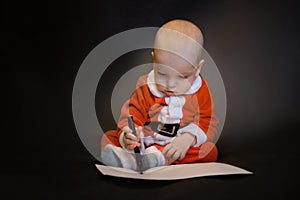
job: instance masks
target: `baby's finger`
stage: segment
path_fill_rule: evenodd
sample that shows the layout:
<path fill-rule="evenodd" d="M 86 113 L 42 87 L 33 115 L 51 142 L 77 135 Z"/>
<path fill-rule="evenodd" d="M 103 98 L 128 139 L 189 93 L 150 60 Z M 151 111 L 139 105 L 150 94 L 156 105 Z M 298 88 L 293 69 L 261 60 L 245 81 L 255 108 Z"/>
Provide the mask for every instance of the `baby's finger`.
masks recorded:
<path fill-rule="evenodd" d="M 140 147 L 141 145 L 139 142 L 137 137 L 130 133 L 126 134 L 125 133 L 124 140 L 125 144 L 131 145 L 135 145 L 133 148 L 136 146 Z"/>
<path fill-rule="evenodd" d="M 187 154 L 183 152 L 180 156 L 178 160 L 183 160 L 185 158 L 185 154 Z"/>
<path fill-rule="evenodd" d="M 138 140 L 138 138 L 134 135 L 131 133 L 125 133 L 125 138 L 131 140 L 135 141 L 136 143 Z"/>
<path fill-rule="evenodd" d="M 125 143 L 128 145 L 136 144 L 138 143 L 134 140 L 129 139 L 125 139 Z"/>
<path fill-rule="evenodd" d="M 137 143 L 136 141 L 129 139 L 125 139 L 125 136 L 124 138 L 124 142 L 126 149 L 130 149 L 131 150 L 135 148 L 136 146 L 140 147 L 140 143 Z"/>
<path fill-rule="evenodd" d="M 171 158 L 173 154 L 174 154 L 176 150 L 172 145 L 171 143 L 169 144 L 164 148 L 162 152 L 164 153 L 162 154 L 164 154 L 169 158 Z"/>
<path fill-rule="evenodd" d="M 172 157 L 173 160 L 177 160 L 180 156 L 180 152 L 176 151 L 176 153 L 175 151 Z"/>
<path fill-rule="evenodd" d="M 176 149 L 175 148 L 171 148 L 167 153 L 166 155 L 168 158 L 172 158 L 174 154 L 176 151 Z M 176 160 L 175 158 L 174 160 Z"/>
<path fill-rule="evenodd" d="M 166 154 L 170 148 L 170 145 L 166 145 L 162 151 L 163 154 Z"/>
<path fill-rule="evenodd" d="M 131 144 L 126 144 L 126 149 L 131 150 L 133 150 L 136 146 L 137 145 Z"/>
<path fill-rule="evenodd" d="M 123 127 L 123 131 L 126 133 L 132 133 L 132 131 L 128 126 L 124 126 L 126 127 Z"/>

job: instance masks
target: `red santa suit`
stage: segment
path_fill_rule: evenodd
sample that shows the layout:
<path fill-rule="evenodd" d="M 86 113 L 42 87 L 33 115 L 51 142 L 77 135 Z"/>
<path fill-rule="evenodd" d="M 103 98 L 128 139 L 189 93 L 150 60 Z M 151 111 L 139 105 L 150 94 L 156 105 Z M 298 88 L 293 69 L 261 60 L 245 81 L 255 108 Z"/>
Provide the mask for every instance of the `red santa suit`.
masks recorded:
<path fill-rule="evenodd" d="M 182 134 L 187 132 L 194 135 L 196 139 L 196 144 L 189 149 L 184 159 L 173 162 L 173 164 L 200 162 L 212 162 L 217 160 L 217 149 L 212 140 L 216 137 L 218 121 L 213 111 L 213 103 L 206 81 L 200 76 L 196 77 L 190 88 L 185 94 L 178 96 L 167 96 L 163 93 L 157 90 L 154 80 L 154 71 L 151 71 L 150 73 L 139 78 L 136 89 L 128 101 L 123 106 L 121 112 L 117 130 L 113 130 L 106 132 L 102 140 L 101 146 L 102 150 L 107 144 L 124 147 L 123 141 L 124 133 L 122 130 L 123 127 L 128 125 L 127 119 L 128 115 L 132 115 L 136 126 L 144 126 L 141 141 L 143 148 L 162 151 L 164 147 L 174 139 Z"/>

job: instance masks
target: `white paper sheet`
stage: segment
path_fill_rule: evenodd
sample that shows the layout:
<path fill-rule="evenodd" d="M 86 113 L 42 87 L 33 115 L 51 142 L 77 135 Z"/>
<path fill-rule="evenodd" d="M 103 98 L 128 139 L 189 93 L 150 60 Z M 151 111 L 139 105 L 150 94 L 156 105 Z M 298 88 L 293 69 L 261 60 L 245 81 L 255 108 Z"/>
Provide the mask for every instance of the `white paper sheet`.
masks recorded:
<path fill-rule="evenodd" d="M 135 171 L 123 168 L 112 167 L 101 165 L 96 164 L 97 169 L 104 175 L 119 177 L 136 179 L 155 180 L 175 180 L 193 178 L 197 177 L 210 176 L 222 175 L 241 174 L 252 174 L 252 172 L 227 164 L 215 162 L 211 162 L 209 163 L 185 164 L 165 166 L 158 167 L 152 168 L 148 170 L 141 174 Z"/>

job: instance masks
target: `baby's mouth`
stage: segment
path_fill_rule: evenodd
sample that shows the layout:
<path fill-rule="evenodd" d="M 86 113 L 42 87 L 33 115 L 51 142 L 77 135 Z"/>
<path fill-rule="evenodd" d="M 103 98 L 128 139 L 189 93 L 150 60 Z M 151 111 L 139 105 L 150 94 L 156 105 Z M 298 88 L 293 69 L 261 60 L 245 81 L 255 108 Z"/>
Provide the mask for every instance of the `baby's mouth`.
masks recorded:
<path fill-rule="evenodd" d="M 174 96 L 175 94 L 175 92 L 170 90 L 165 90 L 164 93 L 168 96 Z"/>

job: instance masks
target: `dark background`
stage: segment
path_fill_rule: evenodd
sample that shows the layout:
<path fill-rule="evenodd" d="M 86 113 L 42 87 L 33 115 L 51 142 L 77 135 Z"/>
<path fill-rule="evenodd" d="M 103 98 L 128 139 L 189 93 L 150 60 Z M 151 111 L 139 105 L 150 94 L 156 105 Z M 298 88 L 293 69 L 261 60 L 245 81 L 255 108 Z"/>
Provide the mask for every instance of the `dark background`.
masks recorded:
<path fill-rule="evenodd" d="M 1 5 L 1 39 L 2 111 L 1 142 L 0 191 L 1 199 L 121 199 L 126 197 L 140 199 L 185 199 L 189 198 L 210 199 L 243 199 L 266 198 L 281 199 L 289 195 L 297 195 L 299 175 L 298 125 L 300 121 L 299 113 L 299 46 L 300 42 L 299 9 L 294 1 L 199 1 L 153 0 L 148 1 L 44 1 L 37 3 L 27 1 L 6 3 Z M 203 31 L 206 49 L 217 65 L 224 81 L 227 95 L 227 116 L 222 134 L 217 144 L 220 151 L 219 161 L 241 167 L 254 172 L 254 175 L 247 175 L 207 177 L 176 181 L 140 181 L 102 176 L 93 165 L 99 162 L 89 154 L 78 137 L 72 117 L 72 90 L 77 71 L 85 58 L 93 48 L 109 37 L 126 30 L 134 28 L 152 26 L 159 27 L 162 23 L 175 18 L 188 19 L 200 26 Z M 110 98 L 109 93 L 103 96 L 104 100 Z"/>

